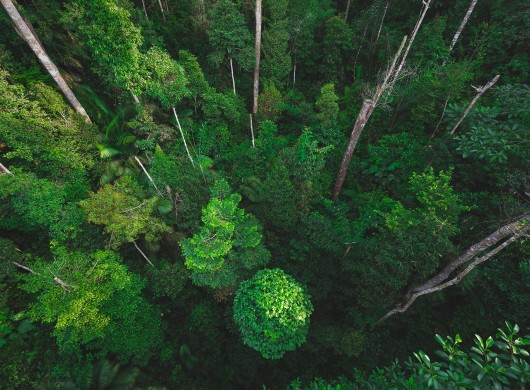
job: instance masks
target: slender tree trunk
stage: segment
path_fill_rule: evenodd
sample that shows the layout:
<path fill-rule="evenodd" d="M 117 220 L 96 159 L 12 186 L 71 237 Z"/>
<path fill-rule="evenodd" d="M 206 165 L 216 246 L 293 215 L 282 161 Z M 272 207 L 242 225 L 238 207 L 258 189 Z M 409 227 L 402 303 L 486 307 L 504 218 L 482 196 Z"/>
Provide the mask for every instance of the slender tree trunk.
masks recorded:
<path fill-rule="evenodd" d="M 255 141 L 253 125 L 253 121 L 252 114 L 249 114 L 250 122 L 251 138 L 252 142 L 252 146 L 254 149 L 255 145 Z"/>
<path fill-rule="evenodd" d="M 461 23 L 452 40 L 451 44 L 449 48 L 449 52 L 451 52 L 456 44 L 461 34 L 471 15 L 476 5 L 478 0 L 472 0 L 470 5 Z"/>
<path fill-rule="evenodd" d="M 415 39 L 416 35 L 420 28 L 424 18 L 430 6 L 431 0 L 423 0 L 423 8 L 411 35 L 409 42 L 406 48 L 402 58 L 399 66 L 395 74 L 393 79 L 392 84 L 395 84 L 399 76 L 406 61 L 408 54 Z"/>
<path fill-rule="evenodd" d="M 479 265 L 489 259 L 525 234 L 530 227 L 530 217 L 526 216 L 519 220 L 503 226 L 493 233 L 484 239 L 468 248 L 465 252 L 449 263 L 437 274 L 428 280 L 418 285 L 411 287 L 405 295 L 402 303 L 398 303 L 395 308 L 391 310 L 377 322 L 382 322 L 395 314 L 405 312 L 414 302 L 418 297 L 442 290 L 446 288 L 457 284 L 470 272 Z M 492 246 L 496 246 L 487 253 L 471 262 L 467 267 L 453 278 L 449 279 L 455 270 L 485 251 L 489 250 Z"/>
<path fill-rule="evenodd" d="M 475 96 L 466 109 L 463 115 L 453 128 L 450 133 L 450 134 L 454 134 L 454 133 L 468 114 L 482 94 L 486 92 L 489 89 L 496 83 L 500 76 L 501 75 L 496 75 L 494 78 L 485 85 L 481 87 L 475 89 L 477 92 L 476 96 Z"/>
<path fill-rule="evenodd" d="M 379 39 L 382 28 L 386 14 L 389 4 L 388 2 L 387 2 L 385 7 L 381 21 L 376 38 L 375 43 L 377 43 L 378 39 Z"/>
<path fill-rule="evenodd" d="M 129 90 L 132 96 L 134 101 L 136 104 L 140 104 L 140 101 L 138 97 L 132 90 L 131 88 L 130 90 Z"/>
<path fill-rule="evenodd" d="M 139 247 L 135 241 L 133 241 L 133 243 L 135 247 L 141 255 L 152 267 L 156 268 L 149 258 L 146 255 Z"/>
<path fill-rule="evenodd" d="M 253 106 L 252 113 L 256 115 L 258 108 L 259 82 L 260 67 L 261 45 L 262 14 L 262 0 L 256 0 L 256 4 L 255 15 L 256 23 L 255 46 L 255 67 L 254 71 L 253 94 Z"/>
<path fill-rule="evenodd" d="M 296 70 L 297 66 L 296 61 L 296 55 L 294 59 L 293 70 L 293 87 L 295 86 L 296 80 Z"/>
<path fill-rule="evenodd" d="M 145 2 L 146 1 L 142 0 L 142 4 L 144 13 L 147 20 L 149 20 L 145 4 Z"/>
<path fill-rule="evenodd" d="M 231 56 L 229 58 L 231 73 L 232 82 L 233 90 L 234 95 L 236 95 L 236 87 L 234 74 L 233 65 L 233 60 Z"/>
<path fill-rule="evenodd" d="M 350 161 L 361 133 L 382 95 L 388 91 L 390 86 L 389 82 L 394 72 L 397 61 L 400 56 L 407 39 L 407 37 L 404 37 L 401 44 L 385 74 L 383 81 L 377 87 L 372 98 L 364 100 L 362 106 L 355 123 L 352 132 L 347 148 L 343 157 L 335 183 L 332 198 L 336 199 L 340 193 L 345 180 Z"/>
<path fill-rule="evenodd" d="M 141 168 L 149 180 L 153 185 L 157 192 L 162 196 L 162 194 L 156 185 L 154 181 L 140 160 L 137 156 L 134 156 L 134 158 Z"/>
<path fill-rule="evenodd" d="M 351 0 L 347 0 L 347 2 L 344 18 L 344 22 L 347 22 L 350 6 Z"/>
<path fill-rule="evenodd" d="M 75 111 L 82 115 L 89 124 L 91 122 L 89 117 L 85 110 L 72 91 L 60 73 L 58 69 L 47 54 L 44 49 L 23 19 L 11 0 L 0 0 L 20 35 L 28 44 L 39 60 L 55 81 L 59 88 Z"/>
<path fill-rule="evenodd" d="M 195 166 L 189 150 L 188 147 L 183 131 L 181 127 L 180 122 L 178 116 L 174 107 L 173 108 L 173 112 L 176 119 L 179 130 L 185 147 L 188 157 L 189 158 L 192 165 L 193 166 Z"/>
<path fill-rule="evenodd" d="M 165 13 L 161 0 L 158 0 L 160 10 L 161 10 L 164 21 L 165 21 Z"/>

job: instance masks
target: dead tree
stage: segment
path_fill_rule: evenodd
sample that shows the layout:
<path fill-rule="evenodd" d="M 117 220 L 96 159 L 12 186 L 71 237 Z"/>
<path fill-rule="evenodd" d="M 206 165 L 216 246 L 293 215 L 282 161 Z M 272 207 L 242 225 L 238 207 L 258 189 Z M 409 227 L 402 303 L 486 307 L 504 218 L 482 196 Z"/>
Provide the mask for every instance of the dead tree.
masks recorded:
<path fill-rule="evenodd" d="M 501 75 L 496 75 L 494 78 L 485 85 L 481 87 L 473 87 L 476 91 L 477 93 L 466 109 L 464 113 L 460 119 L 455 125 L 451 131 L 450 134 L 454 134 L 454 133 L 471 110 L 475 104 L 482 94 L 483 94 L 493 86 L 498 80 L 500 76 Z"/>
<path fill-rule="evenodd" d="M 84 117 L 87 122 L 91 122 L 89 117 L 85 110 L 72 91 L 62 76 L 57 67 L 50 58 L 37 38 L 26 23 L 16 8 L 11 0 L 0 0 L 2 5 L 11 19 L 19 36 L 28 44 L 41 63 L 51 76 L 74 110 Z"/>
<path fill-rule="evenodd" d="M 382 317 L 378 322 L 379 323 L 398 313 L 403 313 L 411 306 L 418 297 L 440 291 L 448 287 L 458 284 L 465 276 L 479 265 L 485 262 L 519 238 L 525 235 L 525 233 L 530 227 L 530 217 L 528 215 L 516 221 L 503 226 L 487 237 L 470 247 L 459 256 L 450 262 L 438 273 L 426 281 L 417 285 L 410 287 L 400 303 Z M 453 273 L 459 268 L 470 262 L 466 268 L 452 277 Z"/>
<path fill-rule="evenodd" d="M 408 37 L 404 38 L 391 64 L 386 71 L 382 82 L 377 86 L 371 99 L 366 99 L 363 104 L 353 128 L 351 136 L 340 166 L 335 183 L 332 198 L 336 199 L 340 193 L 345 179 L 350 161 L 361 133 L 382 96 L 390 94 L 399 78 L 401 77 L 408 54 L 418 31 L 429 8 L 431 0 L 423 0 L 423 7 L 412 33 L 411 37 L 402 56 L 401 54 Z M 396 70 L 396 65 L 399 59 L 399 65 Z"/>
<path fill-rule="evenodd" d="M 340 193 L 346 176 L 350 161 L 362 131 L 381 97 L 391 86 L 390 80 L 394 74 L 394 72 L 397 61 L 400 57 L 407 38 L 405 36 L 392 62 L 386 72 L 383 81 L 377 87 L 372 98 L 370 99 L 365 99 L 352 130 L 351 137 L 341 163 L 334 187 L 333 196 L 334 200 Z"/>
<path fill-rule="evenodd" d="M 255 18 L 256 20 L 255 45 L 255 64 L 253 86 L 253 106 L 252 113 L 255 115 L 258 109 L 259 82 L 260 67 L 261 45 L 262 14 L 262 0 L 256 0 Z"/>
<path fill-rule="evenodd" d="M 194 162 L 192 158 L 186 141 L 178 116 L 176 112 L 176 110 L 173 106 L 173 112 L 179 129 L 185 148 L 189 159 L 193 167 L 194 166 L 195 166 Z"/>
<path fill-rule="evenodd" d="M 479 0 L 472 0 L 470 5 L 461 23 L 452 40 L 451 44 L 449 48 L 449 52 L 451 52 L 456 44 L 461 34 L 471 15 L 478 1 Z"/>

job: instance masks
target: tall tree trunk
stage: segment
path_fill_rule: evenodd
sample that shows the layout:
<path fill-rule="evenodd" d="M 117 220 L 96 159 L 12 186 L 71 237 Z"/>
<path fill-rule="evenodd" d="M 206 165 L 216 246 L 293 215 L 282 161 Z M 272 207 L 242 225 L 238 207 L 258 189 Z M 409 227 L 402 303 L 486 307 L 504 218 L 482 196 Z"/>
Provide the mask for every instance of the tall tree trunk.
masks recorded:
<path fill-rule="evenodd" d="M 449 48 L 449 52 L 452 51 L 458 40 L 474 9 L 476 5 L 478 0 L 472 0 L 470 5 L 461 23 L 452 40 L 451 44 Z"/>
<path fill-rule="evenodd" d="M 180 123 L 178 116 L 176 112 L 176 110 L 173 106 L 173 112 L 176 119 L 177 123 L 183 142 L 189 159 L 193 167 L 194 166 L 195 166 L 192 158 L 182 129 Z"/>
<path fill-rule="evenodd" d="M 72 91 L 60 73 L 58 69 L 47 54 L 44 49 L 23 19 L 11 0 L 0 0 L 20 35 L 28 44 L 39 60 L 52 77 L 74 110 L 84 117 L 87 122 L 91 122 L 89 117 L 85 110 Z"/>
<path fill-rule="evenodd" d="M 430 6 L 431 0 L 423 0 L 423 8 L 411 35 L 409 42 L 406 48 L 399 66 L 395 74 L 393 79 L 392 84 L 395 84 L 399 76 L 406 61 L 408 54 L 413 43 L 415 39 L 417 33 Z"/>
<path fill-rule="evenodd" d="M 391 310 L 377 322 L 382 322 L 395 314 L 405 312 L 414 302 L 418 297 L 442 290 L 446 288 L 457 284 L 470 272 L 479 265 L 489 259 L 525 234 L 530 227 L 530 216 L 527 215 L 521 219 L 503 226 L 484 239 L 468 248 L 465 252 L 449 263 L 438 273 L 428 280 L 422 283 L 411 287 L 405 295 L 403 301 L 397 304 L 395 308 Z M 455 270 L 473 259 L 480 254 L 488 250 L 495 245 L 497 245 L 487 253 L 471 262 L 467 267 L 453 278 L 449 279 Z"/>
<path fill-rule="evenodd" d="M 231 55 L 229 58 L 231 73 L 232 82 L 233 90 L 234 95 L 236 95 L 236 89 L 234 73 L 233 66 L 233 60 Z"/>
<path fill-rule="evenodd" d="M 158 0 L 160 10 L 161 10 L 164 21 L 165 21 L 165 13 L 161 0 Z"/>
<path fill-rule="evenodd" d="M 344 22 L 347 22 L 350 6 L 351 0 L 347 0 L 347 2 L 344 18 Z"/>
<path fill-rule="evenodd" d="M 252 113 L 256 115 L 258 107 L 259 83 L 260 66 L 261 46 L 261 40 L 262 18 L 262 0 L 256 0 L 256 4 L 255 15 L 256 23 L 255 46 L 255 67 L 254 72 L 253 95 L 253 106 Z"/>
<path fill-rule="evenodd" d="M 255 141 L 253 125 L 253 121 L 252 114 L 249 114 L 250 120 L 251 139 L 252 143 L 252 146 L 254 149 L 255 145 Z"/>
<path fill-rule="evenodd" d="M 142 4 L 144 13 L 147 20 L 149 20 L 145 4 L 145 2 L 146 1 L 142 0 Z"/>
<path fill-rule="evenodd" d="M 372 98 L 364 100 L 362 106 L 352 130 L 351 137 L 341 163 L 334 187 L 332 198 L 336 199 L 340 193 L 345 180 L 350 161 L 361 133 L 382 95 L 388 91 L 392 86 L 390 80 L 394 74 L 396 64 L 400 56 L 407 39 L 407 37 L 404 37 L 401 44 L 385 74 L 383 81 L 377 87 Z"/>
<path fill-rule="evenodd" d="M 481 87 L 475 89 L 477 93 L 466 109 L 464 113 L 460 119 L 453 128 L 450 133 L 450 134 L 454 134 L 454 133 L 465 118 L 466 117 L 482 94 L 486 92 L 489 89 L 496 83 L 500 76 L 501 75 L 496 75 L 494 78 L 485 85 Z"/>
<path fill-rule="evenodd" d="M 373 111 L 374 107 L 374 100 L 366 99 L 363 104 L 353 128 L 347 148 L 342 160 L 338 174 L 335 182 L 333 194 L 333 200 L 340 194 L 348 169 L 350 161 L 361 133 Z"/>
<path fill-rule="evenodd" d="M 379 39 L 382 28 L 387 11 L 389 4 L 388 2 L 387 2 L 385 7 L 381 21 L 376 38 L 375 43 L 377 43 L 378 39 Z"/>

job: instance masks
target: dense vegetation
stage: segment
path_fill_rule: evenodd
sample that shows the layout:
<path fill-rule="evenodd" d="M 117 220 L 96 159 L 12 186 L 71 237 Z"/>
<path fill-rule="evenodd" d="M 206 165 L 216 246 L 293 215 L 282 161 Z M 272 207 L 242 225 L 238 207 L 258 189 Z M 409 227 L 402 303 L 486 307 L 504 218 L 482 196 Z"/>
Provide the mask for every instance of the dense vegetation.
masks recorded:
<path fill-rule="evenodd" d="M 281 388 L 300 389 L 401 388 L 522 388 L 530 379 L 527 327 L 530 323 L 529 176 L 530 74 L 528 1 L 466 0 L 256 0 L 67 0 L 1 0 L 0 23 L 0 389 L 149 389 Z M 442 349 L 436 362 L 434 335 Z"/>

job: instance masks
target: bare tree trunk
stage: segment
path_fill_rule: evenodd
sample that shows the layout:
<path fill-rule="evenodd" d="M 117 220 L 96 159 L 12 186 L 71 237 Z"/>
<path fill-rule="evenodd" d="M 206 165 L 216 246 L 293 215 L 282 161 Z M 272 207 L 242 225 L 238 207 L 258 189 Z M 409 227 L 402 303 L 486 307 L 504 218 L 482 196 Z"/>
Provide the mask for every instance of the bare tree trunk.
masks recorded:
<path fill-rule="evenodd" d="M 6 168 L 1 162 L 0 164 L 0 174 L 12 174 L 11 171 Z"/>
<path fill-rule="evenodd" d="M 146 169 L 137 156 L 134 156 L 134 158 L 141 168 L 149 180 L 153 185 L 157 192 L 162 196 L 162 194 L 151 177 Z"/>
<path fill-rule="evenodd" d="M 293 70 L 293 87 L 295 86 L 296 80 L 296 66 L 297 68 L 296 59 L 296 55 L 294 59 Z"/>
<path fill-rule="evenodd" d="M 139 247 L 134 240 L 133 243 L 135 247 L 141 255 L 152 267 L 156 268 L 152 262 L 151 261 Z"/>
<path fill-rule="evenodd" d="M 423 8 L 419 18 L 411 35 L 409 42 L 401 60 L 400 64 L 395 74 L 392 83 L 394 85 L 396 81 L 401 72 L 406 60 L 411 47 L 415 39 L 417 33 L 429 8 L 431 0 L 423 0 Z"/>
<path fill-rule="evenodd" d="M 401 44 L 385 74 L 384 78 L 381 84 L 377 86 L 372 99 L 365 99 L 352 130 L 351 137 L 341 163 L 334 187 L 332 198 L 336 199 L 340 193 L 346 176 L 350 161 L 361 133 L 383 93 L 387 92 L 391 86 L 389 83 L 390 79 L 394 73 L 396 63 L 400 56 L 407 39 L 407 37 L 404 37 Z"/>
<path fill-rule="evenodd" d="M 234 95 L 236 95 L 236 89 L 234 73 L 233 66 L 233 61 L 231 55 L 229 58 L 230 63 L 231 75 L 232 80 L 233 90 Z"/>
<path fill-rule="evenodd" d="M 450 134 L 454 134 L 454 133 L 468 114 L 482 94 L 484 93 L 494 85 L 498 80 L 500 76 L 501 75 L 496 75 L 493 79 L 483 86 L 478 88 L 474 87 L 477 93 L 466 109 L 463 115 L 451 131 Z"/>
<path fill-rule="evenodd" d="M 411 287 L 405 295 L 402 303 L 398 303 L 395 308 L 386 313 L 378 322 L 379 323 L 398 313 L 403 313 L 411 306 L 418 297 L 442 290 L 446 288 L 457 284 L 470 272 L 479 265 L 489 259 L 512 243 L 525 234 L 530 227 L 530 217 L 526 216 L 521 219 L 501 227 L 496 231 L 484 239 L 468 248 L 465 252 L 449 263 L 437 274 L 428 280 L 418 285 Z M 473 261 L 462 271 L 453 278 L 449 279 L 452 273 L 458 268 L 495 245 L 498 245 L 487 253 Z"/>
<path fill-rule="evenodd" d="M 89 116 L 68 85 L 60 73 L 58 69 L 47 54 L 44 49 L 23 19 L 11 0 L 0 0 L 2 4 L 15 26 L 21 37 L 26 41 L 41 63 L 46 69 L 52 77 L 74 110 L 84 117 L 87 122 L 91 123 Z"/>
<path fill-rule="evenodd" d="M 361 133 L 373 111 L 374 107 L 374 102 L 369 99 L 363 101 L 363 104 L 353 128 L 349 142 L 341 163 L 334 187 L 333 198 L 334 199 L 340 194 L 348 169 L 350 161 Z"/>
<path fill-rule="evenodd" d="M 30 268 L 23 265 L 19 263 L 15 262 L 13 262 L 14 265 L 24 270 L 36 275 L 41 275 Z"/>
<path fill-rule="evenodd" d="M 189 158 L 192 165 L 193 166 L 195 166 L 186 142 L 184 134 L 180 124 L 178 116 L 174 107 L 173 108 L 173 112 L 176 119 L 179 130 L 185 147 L 188 157 Z"/>
<path fill-rule="evenodd" d="M 262 0 L 256 0 L 256 4 L 255 15 L 256 23 L 255 46 L 255 67 L 254 72 L 253 95 L 253 108 L 252 113 L 256 115 L 258 108 L 259 82 L 260 67 L 261 45 L 261 39 L 262 17 Z"/>
<path fill-rule="evenodd" d="M 165 13 L 161 0 L 158 0 L 159 6 L 162 13 L 162 15 L 165 22 Z"/>
<path fill-rule="evenodd" d="M 145 4 L 145 2 L 146 1 L 142 0 L 142 4 L 144 13 L 147 20 L 149 20 Z"/>
<path fill-rule="evenodd" d="M 452 40 L 451 44 L 449 48 L 449 52 L 452 51 L 458 40 L 474 9 L 476 5 L 478 0 L 472 0 L 470 5 L 461 23 Z"/>
<path fill-rule="evenodd" d="M 376 38 L 375 43 L 377 43 L 378 39 L 379 39 L 382 28 L 386 14 L 389 4 L 388 2 L 387 2 L 385 7 L 381 21 Z"/>
<path fill-rule="evenodd" d="M 250 120 L 250 126 L 252 142 L 252 146 L 254 149 L 255 145 L 255 140 L 253 126 L 253 121 L 252 114 L 249 114 Z"/>
<path fill-rule="evenodd" d="M 347 20 L 349 12 L 351 0 L 347 0 L 347 4 L 344 17 L 344 22 L 347 22 Z"/>

